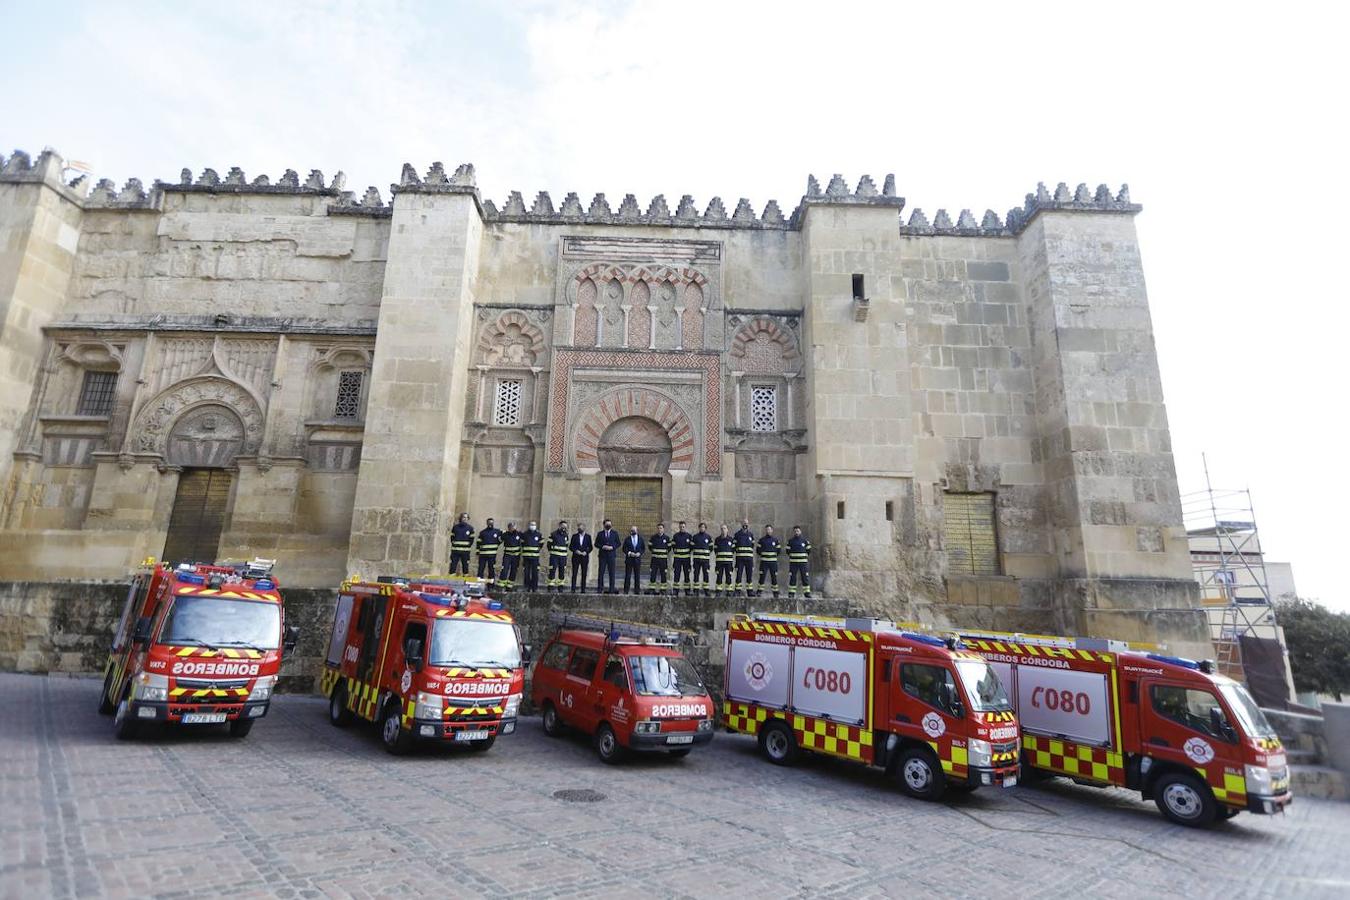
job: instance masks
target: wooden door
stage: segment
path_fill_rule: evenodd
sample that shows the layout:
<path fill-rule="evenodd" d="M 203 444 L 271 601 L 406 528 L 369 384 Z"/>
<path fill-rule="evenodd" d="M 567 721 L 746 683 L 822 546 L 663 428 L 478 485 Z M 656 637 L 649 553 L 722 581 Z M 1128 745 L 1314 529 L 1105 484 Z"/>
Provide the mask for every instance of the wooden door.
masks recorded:
<path fill-rule="evenodd" d="M 216 560 L 230 494 L 232 476 L 224 470 L 213 468 L 184 469 L 180 476 L 162 559 L 166 563 L 195 562 L 212 563 Z"/>
<path fill-rule="evenodd" d="M 630 526 L 636 525 L 643 538 L 655 531 L 655 525 L 662 520 L 662 478 L 651 478 L 608 477 L 606 481 L 605 490 L 604 517 L 611 520 L 619 533 L 626 536 Z"/>

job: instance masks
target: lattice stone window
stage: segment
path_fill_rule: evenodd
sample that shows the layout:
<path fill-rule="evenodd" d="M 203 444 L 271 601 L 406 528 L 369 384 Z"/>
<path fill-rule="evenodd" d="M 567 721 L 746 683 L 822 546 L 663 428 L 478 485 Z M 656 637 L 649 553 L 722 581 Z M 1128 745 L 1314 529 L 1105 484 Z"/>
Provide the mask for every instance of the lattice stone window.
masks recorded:
<path fill-rule="evenodd" d="M 334 409 L 334 417 L 338 419 L 358 419 L 360 411 L 360 404 L 364 378 L 364 373 L 360 371 L 341 371 L 339 375 L 336 399 Z"/>
<path fill-rule="evenodd" d="M 108 416 L 112 410 L 118 376 L 116 372 L 100 371 L 85 371 L 77 409 L 77 415 Z"/>
<path fill-rule="evenodd" d="M 769 385 L 756 385 L 751 387 L 751 430 L 758 432 L 777 432 L 777 391 L 775 386 Z"/>
<path fill-rule="evenodd" d="M 498 381 L 494 406 L 493 422 L 496 426 L 520 426 L 521 419 L 522 379 L 503 379 Z"/>
<path fill-rule="evenodd" d="M 948 566 L 950 574 L 979 576 L 1000 574 L 995 521 L 995 495 L 991 493 L 943 493 L 944 541 L 948 556 Z"/>

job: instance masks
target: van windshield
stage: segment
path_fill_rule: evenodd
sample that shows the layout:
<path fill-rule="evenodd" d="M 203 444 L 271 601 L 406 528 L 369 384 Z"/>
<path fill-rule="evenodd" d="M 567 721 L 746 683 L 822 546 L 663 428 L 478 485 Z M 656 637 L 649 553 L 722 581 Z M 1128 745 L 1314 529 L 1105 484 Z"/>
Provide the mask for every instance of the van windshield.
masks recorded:
<path fill-rule="evenodd" d="M 518 668 L 521 663 L 521 654 L 515 626 L 508 623 L 468 620 L 442 619 L 435 623 L 430 649 L 427 658 L 431 666 Z"/>
<path fill-rule="evenodd" d="M 1238 721 L 1242 731 L 1247 737 L 1266 737 L 1276 735 L 1275 729 L 1271 726 L 1256 702 L 1244 686 L 1236 683 L 1220 683 L 1219 689 Z"/>
<path fill-rule="evenodd" d="M 1012 708 L 1002 684 L 994 670 L 988 663 L 981 660 L 957 659 L 955 664 L 973 711 L 1006 711 Z"/>
<path fill-rule="evenodd" d="M 703 695 L 707 692 L 701 680 L 690 663 L 682 657 L 647 655 L 635 655 L 628 658 L 633 677 L 633 688 L 638 695 L 651 696 L 670 696 Z"/>
<path fill-rule="evenodd" d="M 242 647 L 263 650 L 277 649 L 280 638 L 280 608 L 279 604 L 201 596 L 178 596 L 173 601 L 159 639 L 159 643 L 183 646 Z"/>

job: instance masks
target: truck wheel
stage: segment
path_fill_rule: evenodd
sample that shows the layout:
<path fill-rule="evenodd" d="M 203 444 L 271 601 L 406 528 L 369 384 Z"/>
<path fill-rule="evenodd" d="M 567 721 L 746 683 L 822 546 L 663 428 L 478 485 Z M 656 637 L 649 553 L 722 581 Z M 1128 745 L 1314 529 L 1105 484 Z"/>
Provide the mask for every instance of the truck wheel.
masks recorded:
<path fill-rule="evenodd" d="M 345 685 L 339 682 L 334 688 L 330 697 L 329 710 L 329 723 L 336 727 L 346 727 L 352 721 L 353 715 L 346 705 L 347 695 Z"/>
<path fill-rule="evenodd" d="M 115 709 L 114 724 L 114 734 L 120 740 L 130 740 L 136 737 L 139 724 L 132 714 L 130 703 L 130 684 L 128 684 L 121 700 Z"/>
<path fill-rule="evenodd" d="M 98 707 L 98 713 L 102 715 L 112 715 L 116 709 L 109 696 L 112 690 L 113 684 L 113 672 L 110 671 L 104 681 Z"/>
<path fill-rule="evenodd" d="M 229 722 L 229 733 L 231 737 L 240 738 L 244 738 L 251 732 L 255 720 L 251 719 L 240 718 Z"/>
<path fill-rule="evenodd" d="M 769 761 L 777 765 L 787 766 L 796 762 L 800 753 L 794 733 L 785 723 L 775 721 L 768 724 L 761 730 L 759 740 L 761 750 Z"/>
<path fill-rule="evenodd" d="M 681 759 L 688 756 L 691 752 L 691 748 L 681 748 L 667 751 L 672 758 Z"/>
<path fill-rule="evenodd" d="M 412 736 L 401 724 L 401 711 L 397 703 L 387 703 L 381 721 L 381 737 L 385 749 L 393 755 L 403 755 L 411 748 Z"/>
<path fill-rule="evenodd" d="M 595 742 L 597 753 L 602 762 L 613 764 L 621 761 L 624 755 L 624 750 L 611 726 L 607 723 L 602 723 L 598 728 L 595 735 Z"/>
<path fill-rule="evenodd" d="M 544 706 L 542 717 L 543 721 L 543 729 L 545 734 L 550 737 L 559 737 L 565 732 L 565 727 L 560 718 L 555 707 L 551 702 L 547 702 Z"/>
<path fill-rule="evenodd" d="M 494 735 L 486 739 L 470 742 L 468 746 L 470 750 L 477 752 L 485 752 L 491 748 L 495 743 L 497 736 Z"/>
<path fill-rule="evenodd" d="M 1211 790 L 1196 777 L 1185 773 L 1170 772 L 1159 777 L 1153 788 L 1155 803 L 1164 816 L 1174 823 L 1190 827 L 1204 827 L 1213 823 L 1217 815 L 1217 806 Z"/>
<path fill-rule="evenodd" d="M 902 752 L 896 768 L 896 773 L 901 789 L 907 794 L 918 799 L 933 801 L 938 800 L 944 793 L 946 786 L 946 779 L 934 754 L 926 748 L 912 747 Z"/>

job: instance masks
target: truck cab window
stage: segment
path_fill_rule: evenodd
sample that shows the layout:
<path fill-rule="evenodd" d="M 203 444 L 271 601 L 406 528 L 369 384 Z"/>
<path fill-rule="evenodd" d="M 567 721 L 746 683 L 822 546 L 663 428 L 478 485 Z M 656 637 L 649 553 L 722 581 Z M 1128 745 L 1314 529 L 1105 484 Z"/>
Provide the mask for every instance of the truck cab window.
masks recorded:
<path fill-rule="evenodd" d="M 628 686 L 628 679 L 626 666 L 622 658 L 616 655 L 610 655 L 607 660 L 604 672 L 604 680 L 620 690 L 626 690 Z"/>
<path fill-rule="evenodd" d="M 1216 709 L 1222 714 L 1222 707 L 1215 695 L 1207 691 L 1171 685 L 1154 684 L 1149 691 L 1153 710 L 1158 714 L 1183 726 L 1219 740 L 1228 740 L 1217 723 L 1212 711 Z"/>
<path fill-rule="evenodd" d="M 539 666 L 545 668 L 557 670 L 562 670 L 567 667 L 568 657 L 572 649 L 569 645 L 561 643 L 554 643 L 540 659 Z"/>
<path fill-rule="evenodd" d="M 406 625 L 401 646 L 401 649 L 407 647 L 409 639 L 413 639 L 419 642 L 422 649 L 422 658 L 425 660 L 427 656 L 427 627 L 425 623 L 421 622 L 411 621 Z"/>
<path fill-rule="evenodd" d="M 955 714 L 953 699 L 959 697 L 952 674 L 948 669 L 940 666 L 920 664 L 903 664 L 901 668 L 901 684 L 904 692 L 927 704 L 950 714 Z"/>
<path fill-rule="evenodd" d="M 568 674 L 588 681 L 592 679 L 598 663 L 599 653 L 594 650 L 579 648 L 573 655 L 568 670 Z"/>

